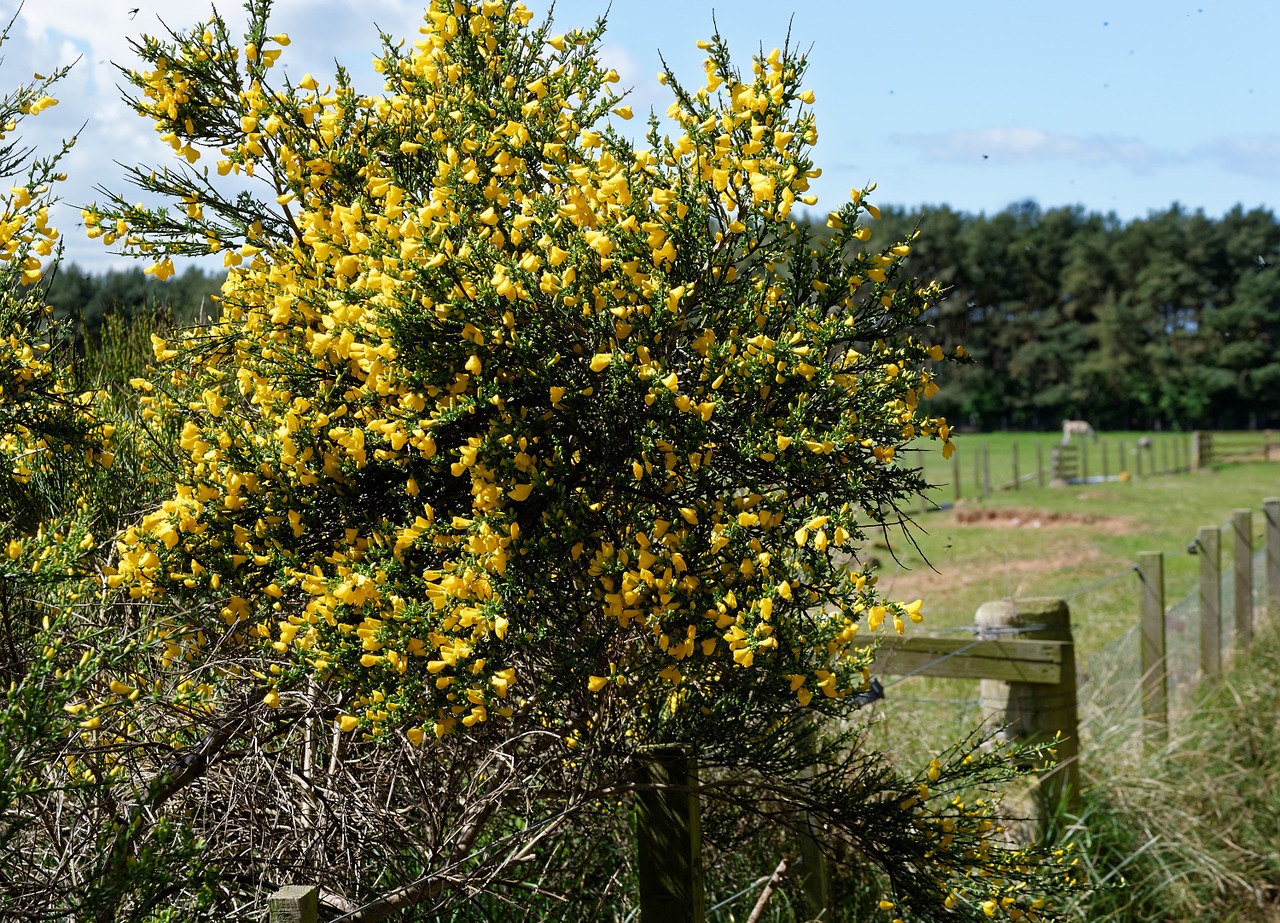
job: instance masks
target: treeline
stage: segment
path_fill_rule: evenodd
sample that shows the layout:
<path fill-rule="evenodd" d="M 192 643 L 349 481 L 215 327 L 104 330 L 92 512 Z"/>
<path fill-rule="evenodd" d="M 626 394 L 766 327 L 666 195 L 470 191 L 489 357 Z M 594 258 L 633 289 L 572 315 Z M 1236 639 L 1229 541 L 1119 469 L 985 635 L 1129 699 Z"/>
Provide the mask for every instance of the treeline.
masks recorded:
<path fill-rule="evenodd" d="M 1075 208 L 1043 209 L 1025 202 L 991 216 L 960 213 L 943 206 L 925 210 L 885 209 L 873 233 L 882 244 L 886 235 L 906 235 L 918 224 L 921 234 L 909 257 L 911 275 L 938 280 L 950 289 L 947 299 L 929 312 L 938 342 L 964 345 L 977 361 L 971 366 L 949 369 L 938 406 L 958 425 L 980 428 L 1054 429 L 1066 418 L 1082 418 L 1103 428 L 1248 428 L 1280 425 L 1280 266 L 1280 224 L 1270 211 L 1234 209 L 1218 219 L 1177 207 L 1129 222 Z"/>
<path fill-rule="evenodd" d="M 216 317 L 219 309 L 215 298 L 225 277 L 223 272 L 206 272 L 193 265 L 170 279 L 160 282 L 145 274 L 141 266 L 96 273 L 85 272 L 72 262 L 50 269 L 44 281 L 46 292 L 45 301 L 54 307 L 55 315 L 82 325 L 86 335 L 96 341 L 106 316 L 119 311 L 125 318 L 162 316 L 179 325 Z"/>

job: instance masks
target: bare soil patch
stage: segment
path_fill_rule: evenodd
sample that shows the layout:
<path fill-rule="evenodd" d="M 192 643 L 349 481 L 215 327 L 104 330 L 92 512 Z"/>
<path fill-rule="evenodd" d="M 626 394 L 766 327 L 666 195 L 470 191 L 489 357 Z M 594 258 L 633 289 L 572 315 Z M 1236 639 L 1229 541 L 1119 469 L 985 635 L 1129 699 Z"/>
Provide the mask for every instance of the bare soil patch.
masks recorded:
<path fill-rule="evenodd" d="M 1078 526 L 1084 526 L 1111 534 L 1123 534 L 1135 530 L 1135 524 L 1122 517 L 1106 517 L 1088 513 L 1066 512 L 1054 512 L 1031 509 L 1009 508 L 959 507 L 953 511 L 953 521 L 959 525 L 969 525 L 990 528 L 1028 528 L 1033 529 Z M 1080 499 L 1089 499 L 1086 495 Z"/>
<path fill-rule="evenodd" d="M 927 601 L 944 593 L 955 593 L 975 583 L 988 583 L 998 588 L 1003 596 L 1015 597 L 1029 594 L 1050 575 L 1094 563 L 1104 557 L 1096 549 L 1087 548 L 1027 559 L 1012 559 L 984 563 L 982 568 L 956 567 L 943 563 L 935 570 L 927 566 L 885 574 L 880 585 L 894 598 L 909 599 L 922 598 Z"/>

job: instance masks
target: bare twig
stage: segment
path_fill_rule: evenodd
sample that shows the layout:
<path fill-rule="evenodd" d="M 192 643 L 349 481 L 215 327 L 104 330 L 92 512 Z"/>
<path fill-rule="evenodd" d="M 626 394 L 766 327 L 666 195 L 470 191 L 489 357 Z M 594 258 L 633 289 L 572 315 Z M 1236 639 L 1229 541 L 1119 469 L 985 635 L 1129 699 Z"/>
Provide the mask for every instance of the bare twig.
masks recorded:
<path fill-rule="evenodd" d="M 784 856 L 766 883 L 745 923 L 759 923 L 769 901 L 781 883 L 787 876 L 789 872 L 789 857 Z"/>

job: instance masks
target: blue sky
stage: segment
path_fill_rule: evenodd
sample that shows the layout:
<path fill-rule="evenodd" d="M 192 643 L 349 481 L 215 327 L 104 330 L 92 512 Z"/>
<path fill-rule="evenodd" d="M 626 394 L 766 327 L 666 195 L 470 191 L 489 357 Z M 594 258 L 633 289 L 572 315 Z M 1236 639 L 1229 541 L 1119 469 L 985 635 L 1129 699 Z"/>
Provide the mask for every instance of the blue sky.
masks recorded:
<path fill-rule="evenodd" d="M 945 203 L 962 210 L 991 213 L 1028 198 L 1046 207 L 1075 204 L 1130 220 L 1175 203 L 1216 216 L 1234 206 L 1276 208 L 1280 195 L 1280 72 L 1273 60 L 1280 33 L 1280 5 L 1270 0 L 966 0 L 922 0 L 907 5 L 857 1 L 780 4 L 743 0 L 614 0 L 602 54 L 620 73 L 636 111 L 664 111 L 670 98 L 657 82 L 661 53 L 678 76 L 700 80 L 702 55 L 694 43 L 713 31 L 713 16 L 744 68 L 755 50 L 783 45 L 790 27 L 792 45 L 806 50 L 820 136 L 814 158 L 825 174 L 815 185 L 820 210 L 839 206 L 853 187 L 877 181 L 876 201 L 910 206 Z M 127 37 L 160 28 L 158 18 L 182 28 L 208 16 L 207 0 L 27 0 L 0 68 L 0 86 L 10 87 L 57 62 L 81 59 L 60 91 L 61 104 L 29 123 L 24 139 L 49 150 L 54 140 L 83 128 L 62 195 L 68 204 L 59 216 L 69 259 L 95 270 L 113 264 L 109 253 L 75 227 L 79 205 L 97 198 L 96 185 L 120 188 L 122 171 L 112 162 L 163 163 L 169 149 L 119 101 L 112 61 L 130 64 Z M 378 46 L 377 28 L 412 38 L 421 20 L 422 2 L 277 0 L 273 22 L 295 40 L 280 61 L 292 74 L 332 75 L 335 58 L 352 69 L 369 88 L 376 87 L 368 63 Z M 558 0 L 554 18 L 561 29 L 590 24 L 607 6 L 596 0 Z M 231 21 L 243 18 L 238 4 L 218 4 Z M 550 5 L 544 0 L 527 2 L 540 15 Z"/>

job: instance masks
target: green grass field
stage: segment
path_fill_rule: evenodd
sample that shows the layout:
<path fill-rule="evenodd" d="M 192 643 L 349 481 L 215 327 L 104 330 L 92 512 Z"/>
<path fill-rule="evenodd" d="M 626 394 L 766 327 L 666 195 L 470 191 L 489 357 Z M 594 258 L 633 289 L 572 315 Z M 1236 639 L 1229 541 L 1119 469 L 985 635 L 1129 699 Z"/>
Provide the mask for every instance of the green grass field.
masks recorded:
<path fill-rule="evenodd" d="M 880 587 L 895 599 L 925 598 L 926 625 L 946 629 L 969 624 L 979 603 L 1014 596 L 1070 596 L 1077 643 L 1084 654 L 1111 643 L 1138 619 L 1137 575 L 1124 579 L 1140 552 L 1163 551 L 1167 600 L 1171 602 L 1195 591 L 1199 562 L 1186 550 L 1201 526 L 1222 526 L 1236 509 L 1252 509 L 1255 548 L 1262 542 L 1262 500 L 1280 494 L 1280 465 L 1258 461 L 1216 465 L 1200 472 L 1154 473 L 1178 469 L 1177 459 L 1189 459 L 1189 438 L 1184 434 L 1107 433 L 1089 447 L 1089 471 L 1101 475 L 1104 448 L 1111 476 L 1129 470 L 1128 478 L 1059 487 L 1037 485 L 1035 458 L 1039 446 L 1047 468 L 1055 434 L 995 434 L 960 435 L 951 463 L 934 450 L 921 455 L 928 478 L 938 486 L 912 513 L 917 527 L 909 538 L 901 532 L 877 537 L 867 552 L 881 560 Z M 1143 476 L 1137 476 L 1134 454 L 1138 436 L 1151 436 L 1153 448 L 1144 451 Z M 990 461 L 992 491 L 985 497 L 980 486 L 983 452 Z M 1022 474 L 1032 476 L 1012 490 L 1014 445 Z M 960 500 L 954 500 L 953 462 L 958 463 L 962 480 Z M 1122 445 L 1130 462 L 1124 470 L 1117 467 Z M 1229 546 L 1224 543 L 1223 567 L 1230 566 Z"/>

